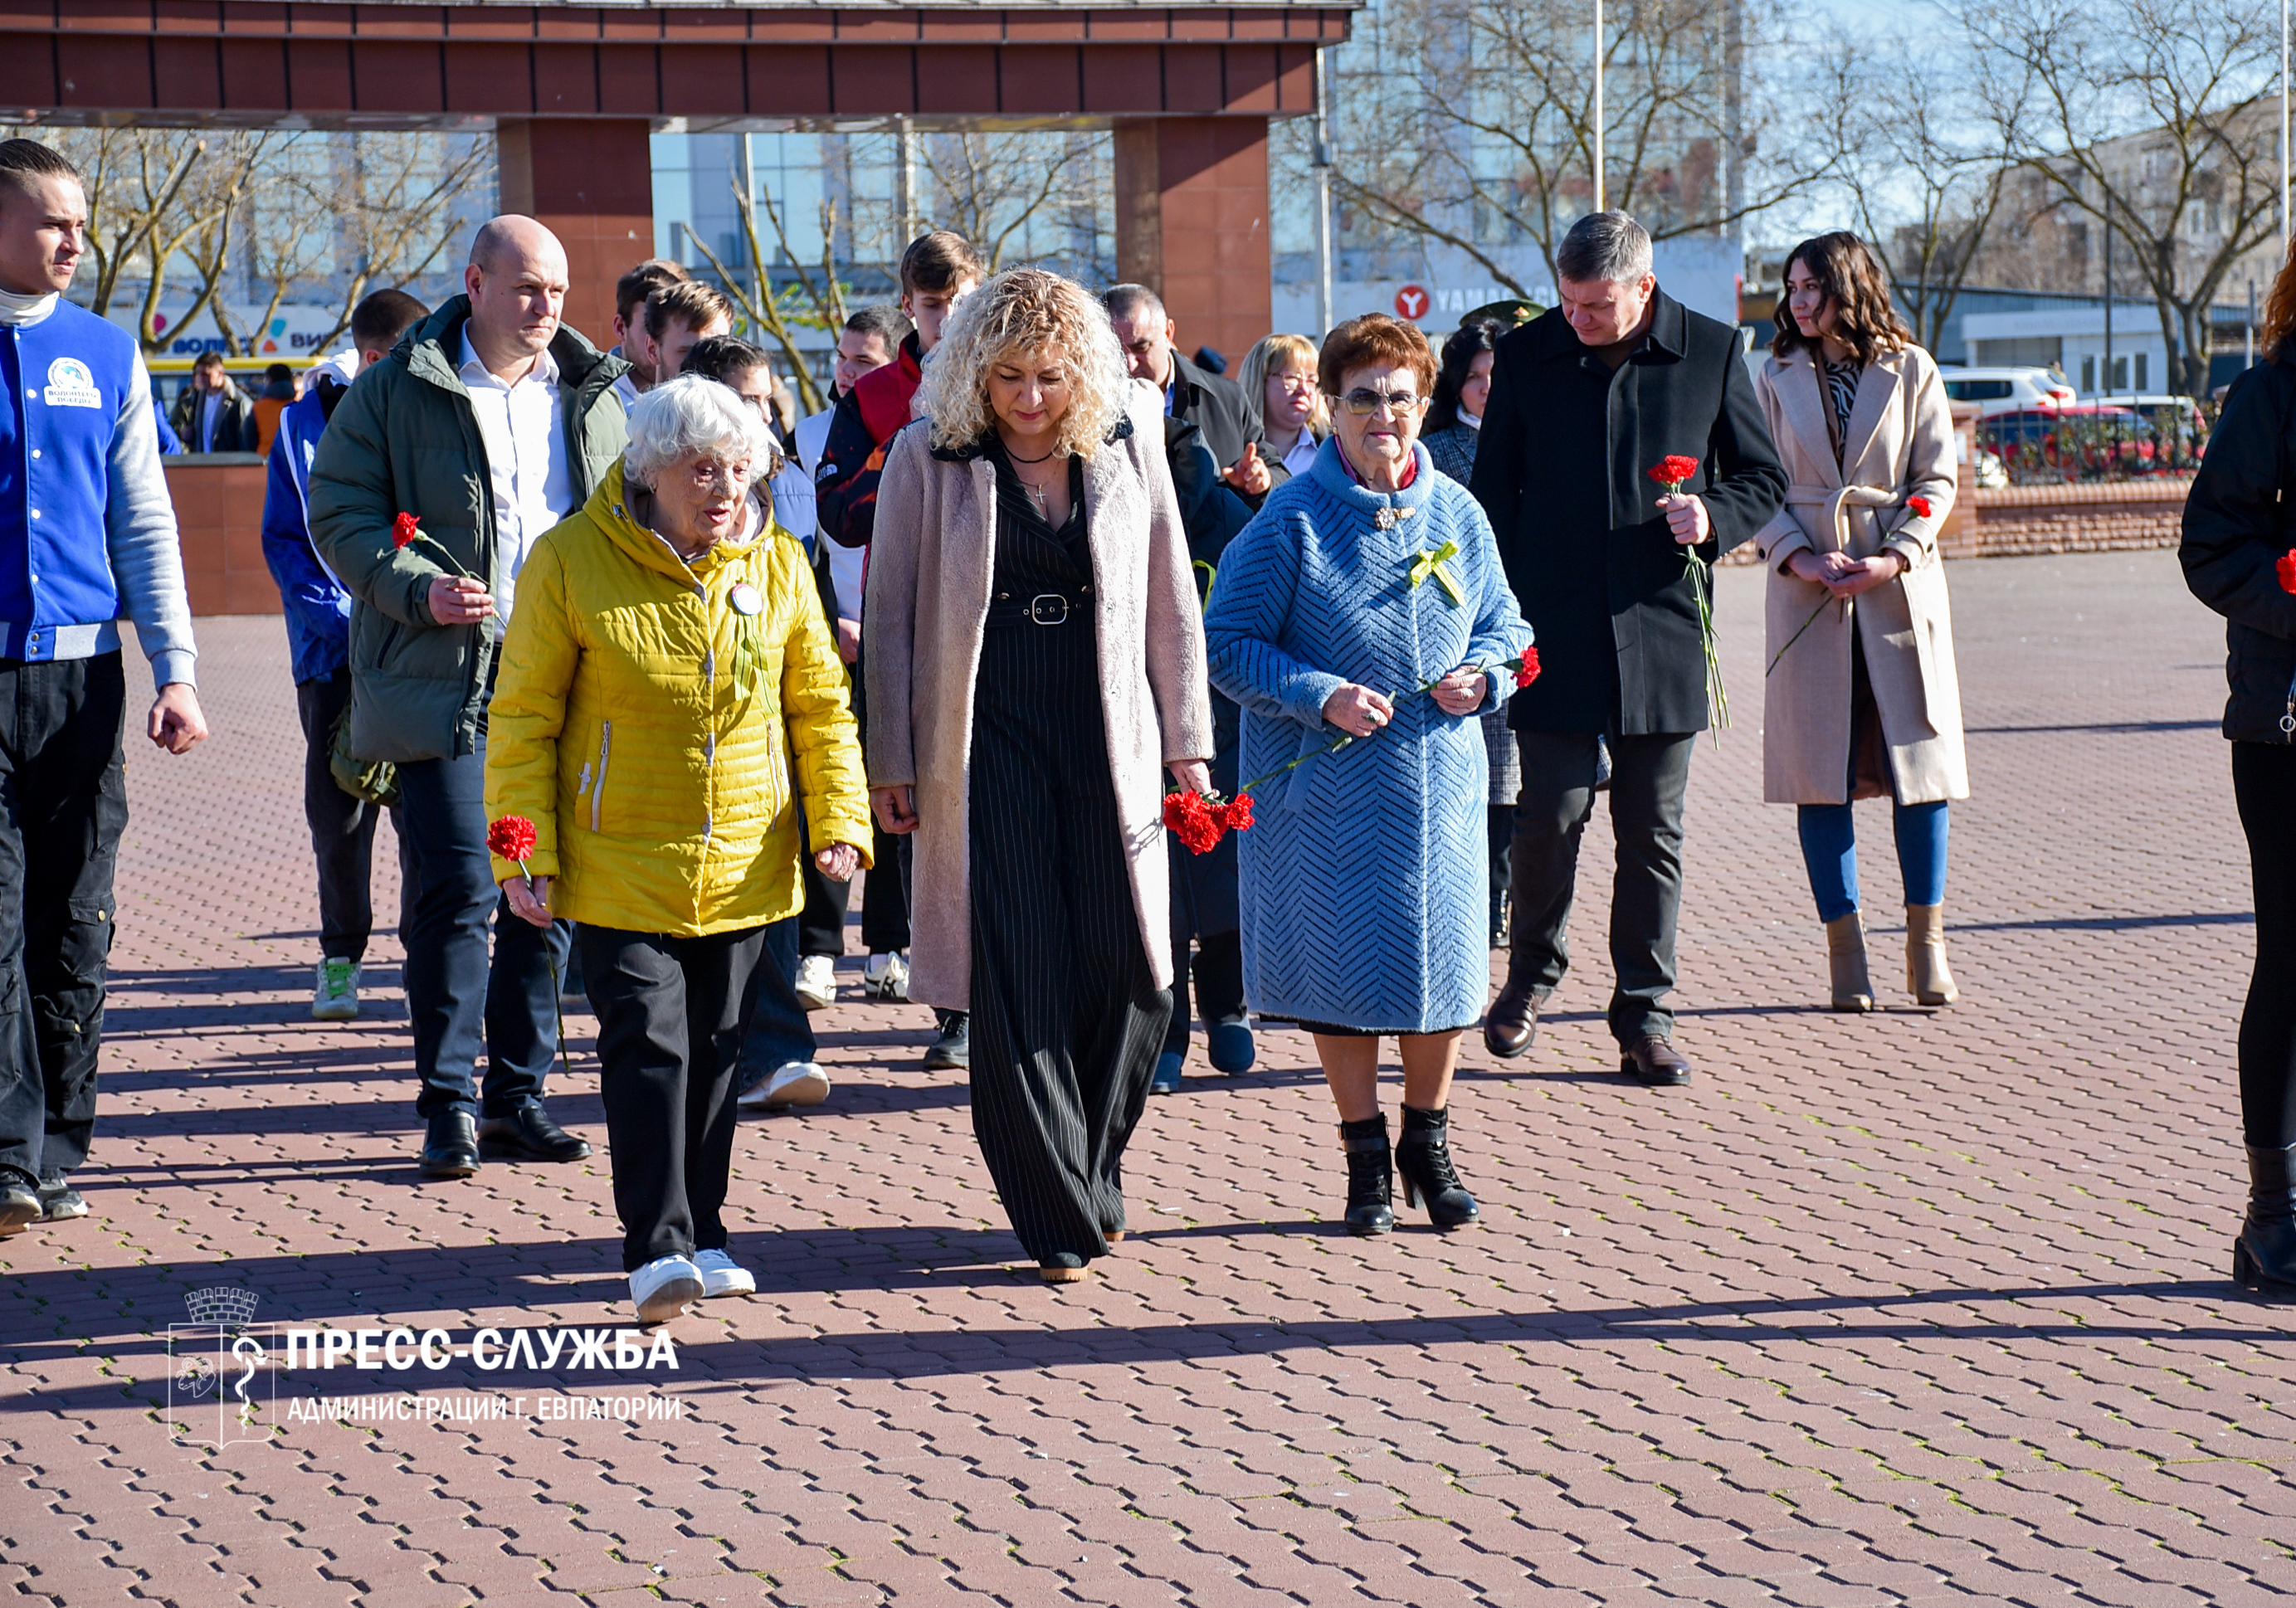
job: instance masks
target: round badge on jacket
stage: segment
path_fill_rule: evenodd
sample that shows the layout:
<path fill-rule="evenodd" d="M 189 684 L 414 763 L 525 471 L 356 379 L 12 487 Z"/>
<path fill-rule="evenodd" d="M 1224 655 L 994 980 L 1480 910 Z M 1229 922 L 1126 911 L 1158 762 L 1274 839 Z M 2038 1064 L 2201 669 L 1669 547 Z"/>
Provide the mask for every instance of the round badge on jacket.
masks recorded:
<path fill-rule="evenodd" d="M 736 611 L 746 616 L 758 614 L 763 607 L 763 599 L 758 591 L 747 581 L 735 583 L 729 592 L 729 603 Z"/>

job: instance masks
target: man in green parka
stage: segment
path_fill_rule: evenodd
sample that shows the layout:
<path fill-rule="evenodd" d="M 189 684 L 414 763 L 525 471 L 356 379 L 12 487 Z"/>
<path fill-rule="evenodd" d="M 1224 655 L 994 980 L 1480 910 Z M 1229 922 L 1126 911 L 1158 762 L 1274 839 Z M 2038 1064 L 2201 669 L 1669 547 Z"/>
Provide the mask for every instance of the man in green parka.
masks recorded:
<path fill-rule="evenodd" d="M 569 267 L 560 241 L 533 218 L 504 215 L 479 229 L 464 275 L 466 292 L 446 302 L 355 381 L 321 437 L 310 479 L 310 526 L 319 549 L 352 595 L 350 747 L 360 760 L 394 763 L 416 885 L 407 901 L 405 979 L 426 1132 L 420 1169 L 427 1177 L 465 1177 L 480 1165 L 480 1144 L 521 1160 L 574 1161 L 590 1150 L 551 1120 L 542 1103 L 545 1079 L 556 1053 L 556 988 L 570 941 L 564 923 L 545 931 L 512 917 L 496 920 L 489 966 L 489 919 L 501 901 L 489 865 L 483 799 L 488 706 L 519 573 L 538 537 L 586 501 L 627 444 L 626 419 L 613 383 L 628 367 L 561 323 Z M 481 1092 L 476 1069 L 482 1043 L 488 1058 Z M 408 539 L 400 515 L 412 514 L 421 534 Z"/>

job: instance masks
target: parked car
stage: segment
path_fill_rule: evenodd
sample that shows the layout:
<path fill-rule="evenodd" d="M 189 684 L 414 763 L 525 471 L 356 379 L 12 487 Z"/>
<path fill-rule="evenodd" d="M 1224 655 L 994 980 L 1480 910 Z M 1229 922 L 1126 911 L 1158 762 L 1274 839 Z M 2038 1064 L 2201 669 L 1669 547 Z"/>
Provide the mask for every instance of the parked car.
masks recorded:
<path fill-rule="evenodd" d="M 2020 366 L 1983 367 L 1943 366 L 1939 373 L 1948 400 L 1979 404 L 1981 418 L 2027 409 L 2046 409 L 2078 401 L 2078 393 L 2063 378 L 2046 367 Z"/>
<path fill-rule="evenodd" d="M 1981 452 L 1997 455 L 2012 480 L 2027 482 L 2131 477 L 2175 472 L 2188 467 L 2174 434 L 2164 437 L 2144 414 L 2127 406 L 2094 403 L 2069 403 L 2047 408 L 2022 408 L 1980 418 L 1977 443 Z"/>
<path fill-rule="evenodd" d="M 2118 395 L 2097 398 L 2104 404 L 2133 409 L 2148 418 L 2163 435 L 2177 431 L 2194 439 L 2206 439 L 2208 416 L 2200 404 L 2191 397 L 2175 394 L 2140 394 L 2133 397 Z"/>

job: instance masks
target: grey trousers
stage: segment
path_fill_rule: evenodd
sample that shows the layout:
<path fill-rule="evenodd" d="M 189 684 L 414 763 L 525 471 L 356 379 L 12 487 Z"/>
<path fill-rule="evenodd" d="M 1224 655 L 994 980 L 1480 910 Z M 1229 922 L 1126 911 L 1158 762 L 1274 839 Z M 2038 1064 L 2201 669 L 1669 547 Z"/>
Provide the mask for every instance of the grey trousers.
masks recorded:
<path fill-rule="evenodd" d="M 1623 1046 L 1647 1034 L 1671 1036 L 1674 1017 L 1665 1003 L 1677 980 L 1676 939 L 1681 897 L 1684 804 L 1695 734 L 1662 734 L 1608 738 L 1612 767 L 1609 795 L 1619 857 L 1614 874 L 1610 946 L 1616 980 L 1608 1012 L 1610 1030 Z M 1509 857 L 1513 907 L 1508 981 L 1543 998 L 1555 988 L 1570 967 L 1566 928 L 1574 894 L 1580 842 L 1595 799 L 1597 739 L 1595 734 L 1520 731 L 1522 778 Z"/>

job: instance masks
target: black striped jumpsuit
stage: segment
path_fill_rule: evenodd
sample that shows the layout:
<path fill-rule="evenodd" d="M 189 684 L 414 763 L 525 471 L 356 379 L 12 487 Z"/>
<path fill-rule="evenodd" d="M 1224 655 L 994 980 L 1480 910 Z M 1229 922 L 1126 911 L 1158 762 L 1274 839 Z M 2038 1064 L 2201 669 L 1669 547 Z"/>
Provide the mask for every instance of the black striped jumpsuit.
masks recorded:
<path fill-rule="evenodd" d="M 1128 874 L 1103 710 L 1081 463 L 1071 462 L 1072 513 L 1055 533 L 1025 492 L 999 447 L 990 447 L 999 492 L 991 603 L 976 683 L 970 783 L 972 1106 L 976 1136 L 1018 1237 L 1038 1263 L 1075 1267 L 1107 1252 L 1106 1234 L 1125 1227 L 1120 1156 L 1142 1112 L 1172 1004 L 1169 990 L 1155 987 Z"/>

